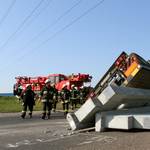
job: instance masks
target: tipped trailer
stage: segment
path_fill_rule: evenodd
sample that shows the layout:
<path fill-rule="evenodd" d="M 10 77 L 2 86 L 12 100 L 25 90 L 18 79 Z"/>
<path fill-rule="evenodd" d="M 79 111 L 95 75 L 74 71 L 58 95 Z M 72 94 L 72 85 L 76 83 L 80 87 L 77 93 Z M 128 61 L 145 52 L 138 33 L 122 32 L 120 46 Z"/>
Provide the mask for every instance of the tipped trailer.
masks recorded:
<path fill-rule="evenodd" d="M 129 55 L 128 55 L 124 52 L 122 52 L 112 65 L 100 80 L 90 93 L 88 94 L 87 99 L 93 97 L 95 97 L 96 98 L 107 86 L 112 85 L 124 87 L 129 87 L 146 89 L 150 89 L 150 60 L 146 61 L 136 53 L 132 53 Z"/>

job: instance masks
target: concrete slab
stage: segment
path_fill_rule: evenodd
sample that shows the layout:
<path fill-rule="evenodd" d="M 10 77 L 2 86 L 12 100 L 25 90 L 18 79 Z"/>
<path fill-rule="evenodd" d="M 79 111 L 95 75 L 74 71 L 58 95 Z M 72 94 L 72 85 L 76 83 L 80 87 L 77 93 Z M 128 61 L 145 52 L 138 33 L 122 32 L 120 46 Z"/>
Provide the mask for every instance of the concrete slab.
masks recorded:
<path fill-rule="evenodd" d="M 72 130 L 77 130 L 87 128 L 94 127 L 95 126 L 95 122 L 83 123 L 85 124 L 80 123 L 78 119 L 77 118 L 74 113 L 68 113 L 67 116 L 67 120 L 69 123 Z"/>
<path fill-rule="evenodd" d="M 96 116 L 95 123 L 95 131 L 98 132 L 102 132 L 106 130 L 108 128 L 127 129 L 135 128 L 146 129 L 150 129 L 150 106 L 148 107 L 142 107 L 129 109 L 121 110 L 115 110 L 103 112 L 100 112 L 96 113 L 95 118 Z"/>
<path fill-rule="evenodd" d="M 100 101 L 96 98 L 90 98 L 79 110 L 74 113 L 68 113 L 67 115 L 67 119 L 72 129 L 73 130 L 87 128 L 93 126 L 95 126 L 95 113 L 99 111 L 99 110 L 102 105 Z"/>
<path fill-rule="evenodd" d="M 91 122 L 95 121 L 95 113 L 99 111 L 99 109 L 104 105 L 98 100 L 100 99 L 95 98 L 91 98 L 83 105 L 82 106 L 79 110 L 74 113 L 77 118 L 78 119 L 80 123 L 84 123 Z"/>
<path fill-rule="evenodd" d="M 134 115 L 134 128 L 145 129 L 150 129 L 150 113 L 146 113 L 148 114 L 142 114 Z"/>
<path fill-rule="evenodd" d="M 104 124 L 105 128 L 121 129 L 122 129 L 126 130 L 131 129 L 133 128 L 134 118 L 132 115 L 117 115 L 119 116 L 111 115 L 107 115 L 109 116 L 105 116 L 105 122 Z"/>
<path fill-rule="evenodd" d="M 135 88 L 124 87 L 114 86 L 108 86 L 98 97 L 98 98 L 103 105 L 103 106 L 100 111 L 102 111 L 115 110 L 121 106 L 123 106 L 119 109 L 128 108 L 133 108 L 145 106 L 150 106 L 150 90 L 141 89 Z"/>

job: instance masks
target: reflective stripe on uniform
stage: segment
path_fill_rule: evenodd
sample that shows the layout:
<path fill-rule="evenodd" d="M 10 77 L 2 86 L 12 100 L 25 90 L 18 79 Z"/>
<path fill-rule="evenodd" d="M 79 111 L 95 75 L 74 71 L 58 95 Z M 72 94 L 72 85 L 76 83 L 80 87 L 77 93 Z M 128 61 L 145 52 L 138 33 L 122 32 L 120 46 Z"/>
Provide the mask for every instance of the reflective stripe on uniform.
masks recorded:
<path fill-rule="evenodd" d="M 25 113 L 27 111 L 22 110 L 22 113 Z"/>
<path fill-rule="evenodd" d="M 44 102 L 48 102 L 49 101 L 47 99 L 43 99 L 40 101 Z M 53 102 L 53 100 L 49 100 L 50 103 L 51 102 Z"/>
<path fill-rule="evenodd" d="M 47 102 L 47 99 L 43 99 L 40 101 L 44 102 Z"/>
<path fill-rule="evenodd" d="M 49 91 L 49 92 L 52 96 L 53 92 L 53 91 Z"/>

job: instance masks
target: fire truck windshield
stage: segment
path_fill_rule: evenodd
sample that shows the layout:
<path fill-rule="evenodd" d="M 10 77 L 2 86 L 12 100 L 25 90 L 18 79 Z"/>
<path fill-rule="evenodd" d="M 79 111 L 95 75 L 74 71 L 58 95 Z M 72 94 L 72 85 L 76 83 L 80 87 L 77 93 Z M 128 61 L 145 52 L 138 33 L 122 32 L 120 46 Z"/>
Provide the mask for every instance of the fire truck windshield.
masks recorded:
<path fill-rule="evenodd" d="M 57 75 L 55 78 L 56 83 L 59 83 L 59 77 Z"/>
<path fill-rule="evenodd" d="M 51 82 L 51 84 L 54 84 L 54 77 L 49 77 L 49 79 Z"/>

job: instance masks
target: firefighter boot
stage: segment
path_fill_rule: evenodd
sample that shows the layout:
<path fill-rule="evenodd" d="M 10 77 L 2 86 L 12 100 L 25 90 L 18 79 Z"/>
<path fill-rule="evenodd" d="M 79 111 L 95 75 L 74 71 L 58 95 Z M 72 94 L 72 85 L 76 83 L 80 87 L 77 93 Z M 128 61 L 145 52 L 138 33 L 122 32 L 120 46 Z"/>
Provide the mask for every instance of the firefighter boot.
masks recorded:
<path fill-rule="evenodd" d="M 32 118 L 32 113 L 29 113 L 30 118 Z"/>
<path fill-rule="evenodd" d="M 71 106 L 72 111 L 74 108 L 74 106 Z"/>
<path fill-rule="evenodd" d="M 25 118 L 25 114 L 23 114 L 20 116 L 24 119 Z"/>
<path fill-rule="evenodd" d="M 41 119 L 45 119 L 45 115 L 44 113 L 41 117 Z"/>
<path fill-rule="evenodd" d="M 47 111 L 47 119 L 50 119 L 51 111 Z"/>

